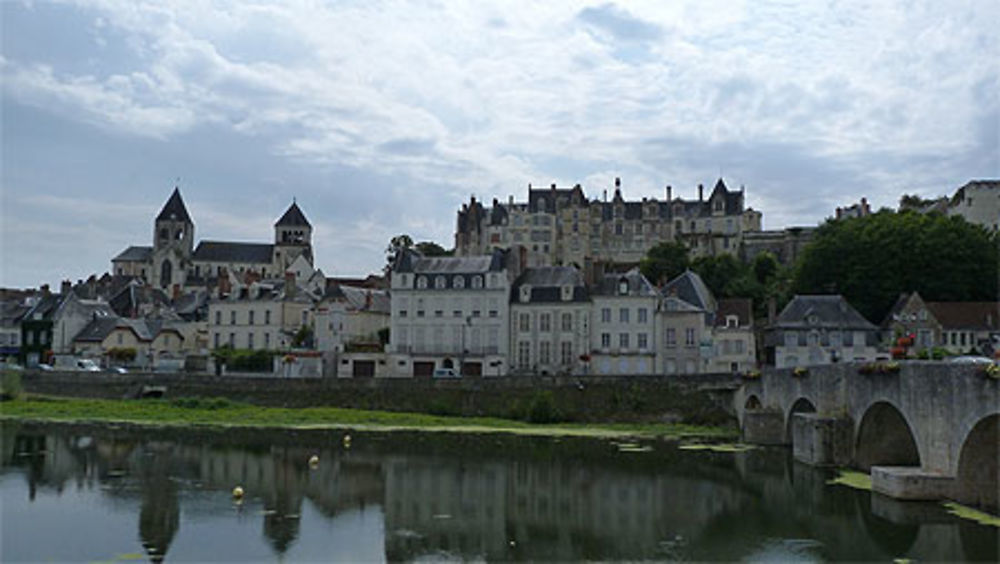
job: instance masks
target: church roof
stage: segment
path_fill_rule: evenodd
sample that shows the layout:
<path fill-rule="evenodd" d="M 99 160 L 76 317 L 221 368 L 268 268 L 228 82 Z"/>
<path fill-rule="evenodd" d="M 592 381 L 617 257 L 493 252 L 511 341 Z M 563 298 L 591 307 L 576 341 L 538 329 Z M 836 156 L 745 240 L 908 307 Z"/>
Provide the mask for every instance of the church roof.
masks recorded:
<path fill-rule="evenodd" d="M 174 191 L 156 218 L 156 221 L 167 220 L 181 220 L 189 223 L 193 223 L 183 201 L 178 188 L 176 186 Z"/>
<path fill-rule="evenodd" d="M 276 223 L 275 226 L 304 226 L 311 227 L 311 225 L 295 202 L 293 200 L 293 203 Z"/>
<path fill-rule="evenodd" d="M 245 263 L 271 263 L 273 254 L 273 244 L 248 243 L 217 241 L 201 241 L 195 251 L 192 260 L 199 261 Z"/>
<path fill-rule="evenodd" d="M 130 246 L 111 261 L 129 261 L 144 262 L 150 259 L 152 255 L 153 249 L 151 246 Z"/>

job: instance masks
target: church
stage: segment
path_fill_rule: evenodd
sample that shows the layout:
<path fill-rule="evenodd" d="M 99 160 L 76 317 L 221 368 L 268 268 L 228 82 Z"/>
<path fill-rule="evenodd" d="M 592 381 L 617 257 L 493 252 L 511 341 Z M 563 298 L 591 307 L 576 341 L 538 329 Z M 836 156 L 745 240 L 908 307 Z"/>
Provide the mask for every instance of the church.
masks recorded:
<path fill-rule="evenodd" d="M 312 227 L 295 201 L 274 224 L 274 243 L 256 243 L 201 240 L 195 248 L 195 225 L 176 187 L 154 221 L 152 246 L 131 246 L 112 259 L 112 274 L 138 276 L 153 287 L 161 289 L 174 296 L 184 289 L 212 285 L 223 272 L 254 273 L 263 279 L 283 277 L 286 270 L 300 256 L 312 266 L 313 256 L 311 241 Z"/>

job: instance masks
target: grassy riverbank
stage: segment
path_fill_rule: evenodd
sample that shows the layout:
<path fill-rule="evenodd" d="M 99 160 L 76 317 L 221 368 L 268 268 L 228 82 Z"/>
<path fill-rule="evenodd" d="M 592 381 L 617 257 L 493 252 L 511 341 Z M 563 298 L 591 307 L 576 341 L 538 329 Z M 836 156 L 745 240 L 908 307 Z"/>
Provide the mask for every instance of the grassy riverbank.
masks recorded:
<path fill-rule="evenodd" d="M 232 402 L 221 398 L 182 398 L 171 400 L 112 400 L 35 396 L 0 403 L 0 419 L 40 421 L 129 423 L 162 426 L 207 426 L 306 429 L 311 428 L 346 428 L 370 430 L 415 430 L 461 432 L 505 432 L 531 435 L 668 438 L 730 438 L 737 435 L 736 428 L 657 423 L 607 423 L 591 424 L 569 423 L 535 424 L 508 419 L 440 416 L 426 414 L 348 409 L 331 407 L 287 408 L 256 406 Z"/>

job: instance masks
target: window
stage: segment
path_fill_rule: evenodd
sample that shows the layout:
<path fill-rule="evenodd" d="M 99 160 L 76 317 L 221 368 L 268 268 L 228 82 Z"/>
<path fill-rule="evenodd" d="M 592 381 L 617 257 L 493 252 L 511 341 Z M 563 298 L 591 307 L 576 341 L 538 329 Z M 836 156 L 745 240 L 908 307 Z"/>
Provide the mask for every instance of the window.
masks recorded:
<path fill-rule="evenodd" d="M 792 347 L 797 346 L 797 341 L 798 341 L 796 333 L 793 331 L 786 331 L 784 334 L 784 343 L 785 347 Z"/>
<path fill-rule="evenodd" d="M 417 288 L 420 289 L 426 289 L 427 287 L 427 278 L 424 276 L 419 276 L 417 279 Z"/>
<path fill-rule="evenodd" d="M 543 341 L 539 343 L 539 364 L 545 365 L 550 364 L 551 360 L 550 356 L 551 343 L 547 341 Z"/>
<path fill-rule="evenodd" d="M 739 324 L 737 315 L 727 315 L 725 319 L 727 329 L 728 328 L 737 328 Z"/>
<path fill-rule="evenodd" d="M 232 333 L 229 334 L 229 339 L 228 343 L 231 348 L 235 348 L 235 333 L 230 332 Z"/>
<path fill-rule="evenodd" d="M 736 354 L 743 354 L 744 352 L 744 341 L 740 339 L 739 339 L 735 341 L 735 350 Z"/>
<path fill-rule="evenodd" d="M 214 333 L 213 338 L 213 347 L 216 348 L 216 349 L 220 347 L 220 334 L 218 333 Z"/>
<path fill-rule="evenodd" d="M 400 310 L 398 313 L 399 317 L 404 318 L 408 317 L 407 316 L 407 310 Z"/>
<path fill-rule="evenodd" d="M 628 323 L 629 321 L 629 312 L 628 308 L 620 308 L 619 317 L 620 324 L 621 323 Z"/>
<path fill-rule="evenodd" d="M 665 334 L 665 340 L 666 346 L 671 348 L 676 346 L 676 330 L 673 328 L 667 328 Z"/>
<path fill-rule="evenodd" d="M 117 344 L 122 345 L 123 343 L 123 333 L 119 332 L 117 335 Z"/>
<path fill-rule="evenodd" d="M 611 323 L 611 308 L 602 308 L 601 313 L 601 321 L 604 323 Z"/>
<path fill-rule="evenodd" d="M 619 338 L 619 347 L 626 350 L 629 346 L 629 333 L 620 333 Z"/>
<path fill-rule="evenodd" d="M 610 333 L 601 333 L 601 346 L 604 350 L 610 348 L 610 344 L 611 338 Z"/>
<path fill-rule="evenodd" d="M 457 289 L 463 289 L 465 285 L 464 277 L 459 275 L 453 278 L 453 287 Z"/>
<path fill-rule="evenodd" d="M 530 331 L 530 315 L 526 313 L 521 313 L 519 316 L 519 331 L 526 332 Z"/>
<path fill-rule="evenodd" d="M 444 289 L 446 286 L 446 282 L 444 276 L 443 276 L 438 275 L 435 279 L 435 288 L 438 289 Z"/>
<path fill-rule="evenodd" d="M 473 289 L 481 289 L 483 286 L 483 280 L 482 276 L 476 276 L 472 277 L 472 283 L 471 285 Z"/>
<path fill-rule="evenodd" d="M 648 347 L 648 337 L 646 333 L 638 333 L 637 336 L 637 345 L 640 350 L 646 350 Z"/>
<path fill-rule="evenodd" d="M 541 313 L 539 319 L 539 330 L 542 332 L 549 332 L 551 329 L 551 315 L 548 313 Z"/>
<path fill-rule="evenodd" d="M 221 318 L 222 312 L 217 310 L 215 313 L 215 324 L 217 325 L 221 325 Z"/>
<path fill-rule="evenodd" d="M 567 366 L 572 365 L 573 361 L 573 349 L 572 342 L 565 341 L 560 343 L 560 364 Z"/>
<path fill-rule="evenodd" d="M 439 318 L 443 317 L 443 310 L 435 310 L 434 315 L 435 317 Z"/>
<path fill-rule="evenodd" d="M 236 317 L 237 315 L 235 310 L 234 310 L 229 313 L 231 313 L 230 318 L 230 324 L 235 326 L 236 322 Z"/>
<path fill-rule="evenodd" d="M 271 322 L 271 311 L 269 310 L 265 310 L 265 324 L 270 324 Z"/>
<path fill-rule="evenodd" d="M 637 313 L 637 320 L 639 324 L 644 324 L 648 322 L 648 310 L 645 308 L 638 308 Z"/>
<path fill-rule="evenodd" d="M 526 341 L 522 341 L 518 343 L 518 367 L 521 369 L 528 369 L 530 365 L 530 342 Z"/>
<path fill-rule="evenodd" d="M 248 337 L 248 349 L 254 350 L 254 334 L 249 332 Z"/>
<path fill-rule="evenodd" d="M 251 309 L 248 313 L 248 324 L 250 325 L 254 325 L 254 313 L 256 313 L 252 310 Z"/>
<path fill-rule="evenodd" d="M 264 348 L 269 350 L 270 346 L 270 334 L 268 333 L 264 333 Z"/>
<path fill-rule="evenodd" d="M 561 317 L 561 331 L 567 332 L 572 331 L 572 313 L 563 313 Z"/>
<path fill-rule="evenodd" d="M 453 310 L 453 317 L 455 318 L 459 318 L 463 315 L 462 314 L 461 310 Z"/>
<path fill-rule="evenodd" d="M 687 347 L 695 347 L 695 328 L 687 328 L 685 331 L 685 343 Z"/>

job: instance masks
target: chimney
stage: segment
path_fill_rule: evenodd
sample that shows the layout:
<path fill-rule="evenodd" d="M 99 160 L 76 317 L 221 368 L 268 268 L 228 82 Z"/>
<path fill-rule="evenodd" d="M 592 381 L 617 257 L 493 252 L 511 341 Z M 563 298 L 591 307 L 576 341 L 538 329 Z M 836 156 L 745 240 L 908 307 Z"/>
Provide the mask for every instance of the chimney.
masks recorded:
<path fill-rule="evenodd" d="M 607 201 L 607 189 L 603 190 L 603 199 L 606 204 Z"/>
<path fill-rule="evenodd" d="M 620 186 L 621 184 L 620 177 L 616 177 L 615 180 L 615 185 L 616 189 L 621 187 Z"/>
<path fill-rule="evenodd" d="M 72 289 L 72 283 L 69 279 L 61 281 L 61 288 L 60 293 L 65 296 L 69 294 Z"/>
<path fill-rule="evenodd" d="M 508 202 L 510 206 L 513 206 L 514 202 L 514 198 L 513 195 L 509 195 Z"/>
<path fill-rule="evenodd" d="M 552 183 L 551 186 L 551 190 L 556 190 L 556 183 Z"/>
<path fill-rule="evenodd" d="M 698 193 L 699 201 L 703 201 L 703 193 L 704 189 L 703 184 L 699 183 L 698 188 Z"/>
<path fill-rule="evenodd" d="M 498 205 L 498 200 L 497 198 L 493 198 L 492 205 L 493 207 L 497 207 Z"/>
<path fill-rule="evenodd" d="M 841 219 L 843 211 L 842 212 L 842 208 L 838 207 L 835 209 L 836 219 Z"/>
<path fill-rule="evenodd" d="M 46 297 L 50 295 L 51 294 L 50 290 L 50 286 L 47 284 L 43 284 L 40 289 L 43 296 Z"/>
<path fill-rule="evenodd" d="M 672 186 L 667 184 L 666 189 L 666 199 L 668 202 L 672 201 Z"/>

